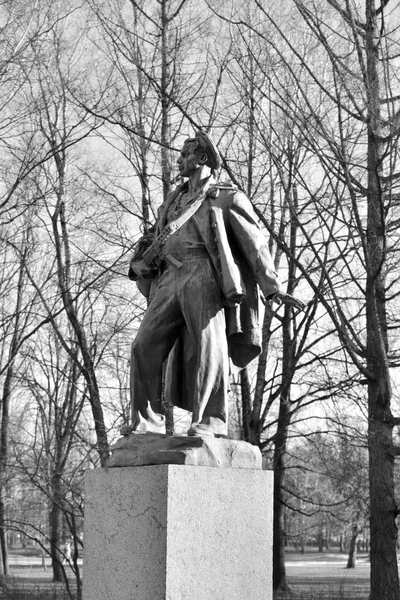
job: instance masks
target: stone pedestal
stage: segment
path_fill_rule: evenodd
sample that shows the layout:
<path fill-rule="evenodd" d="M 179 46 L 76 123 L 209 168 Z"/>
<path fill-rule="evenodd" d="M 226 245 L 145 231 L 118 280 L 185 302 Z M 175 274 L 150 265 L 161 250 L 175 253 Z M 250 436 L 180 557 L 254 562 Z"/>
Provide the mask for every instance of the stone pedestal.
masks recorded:
<path fill-rule="evenodd" d="M 157 466 L 126 467 L 89 471 L 86 476 L 84 551 L 84 600 L 244 600 L 272 600 L 272 472 L 248 469 L 201 467 L 182 465 L 155 465 Z"/>
<path fill-rule="evenodd" d="M 115 445 L 111 447 L 111 456 L 108 461 L 108 467 L 120 467 L 165 464 L 179 464 L 225 468 L 239 468 L 262 469 L 262 457 L 259 448 L 244 441 L 209 437 L 194 437 L 153 433 L 149 432 L 142 434 L 133 433 L 120 438 Z"/>

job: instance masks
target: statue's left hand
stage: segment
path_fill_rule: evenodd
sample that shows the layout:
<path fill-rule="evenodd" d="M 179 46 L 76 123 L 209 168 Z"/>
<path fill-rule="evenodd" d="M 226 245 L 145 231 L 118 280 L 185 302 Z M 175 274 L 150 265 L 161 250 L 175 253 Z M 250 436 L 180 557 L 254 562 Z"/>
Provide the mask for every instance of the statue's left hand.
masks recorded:
<path fill-rule="evenodd" d="M 304 310 L 307 305 L 300 300 L 289 294 L 281 292 L 277 292 L 269 299 L 278 304 L 286 304 L 290 305 L 299 310 Z"/>

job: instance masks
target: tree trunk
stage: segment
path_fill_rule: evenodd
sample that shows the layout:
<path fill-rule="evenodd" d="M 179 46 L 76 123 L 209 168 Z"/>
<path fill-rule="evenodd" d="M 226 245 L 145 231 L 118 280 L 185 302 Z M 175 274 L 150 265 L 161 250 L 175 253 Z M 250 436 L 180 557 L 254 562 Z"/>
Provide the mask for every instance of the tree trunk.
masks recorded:
<path fill-rule="evenodd" d="M 271 339 L 271 327 L 273 316 L 273 308 L 266 304 L 262 330 L 262 351 L 258 359 L 256 383 L 251 418 L 249 437 L 248 441 L 256 445 L 260 445 L 261 439 L 261 434 L 264 422 L 268 414 L 268 404 L 262 415 L 261 413 L 265 389 L 265 377 L 270 337 Z"/>
<path fill-rule="evenodd" d="M 305 544 L 305 540 L 303 536 L 300 536 L 300 541 L 299 539 L 300 546 L 300 550 L 301 554 L 305 554 L 306 548 Z"/>
<path fill-rule="evenodd" d="M 46 560 L 46 553 L 42 547 L 41 551 L 42 567 L 44 571 L 47 571 Z"/>
<path fill-rule="evenodd" d="M 72 296 L 71 257 L 68 230 L 65 209 L 65 182 L 66 160 L 65 149 L 63 148 L 59 151 L 55 151 L 54 157 L 58 173 L 58 185 L 56 190 L 57 200 L 57 205 L 52 218 L 52 222 L 56 254 L 58 283 L 65 312 L 73 330 L 82 356 L 83 363 L 79 365 L 87 384 L 88 394 L 93 416 L 97 440 L 97 447 L 102 468 L 106 466 L 108 457 L 108 440 L 103 411 L 93 358 L 84 327 L 79 318 L 76 305 Z M 76 354 L 69 349 L 71 359 L 77 361 Z"/>
<path fill-rule="evenodd" d="M 329 527 L 326 527 L 326 528 L 325 547 L 328 552 L 330 549 L 331 536 Z"/>
<path fill-rule="evenodd" d="M 134 60 L 136 64 L 136 78 L 138 87 L 136 101 L 138 113 L 136 125 L 139 132 L 139 138 L 138 143 L 140 147 L 140 166 L 137 172 L 141 186 L 142 194 L 142 200 L 141 205 L 143 229 L 144 235 L 148 232 L 150 224 L 150 195 L 149 182 L 148 151 L 149 147 L 146 138 L 145 116 L 146 104 L 146 99 L 144 87 L 144 77 L 141 55 L 141 40 L 138 28 L 138 7 L 132 2 L 133 18 L 133 28 L 132 43 L 134 47 Z M 135 136 L 132 136 L 132 141 L 134 148 L 136 143 Z"/>
<path fill-rule="evenodd" d="M 318 533 L 317 539 L 318 545 L 318 551 L 319 553 L 323 553 L 324 551 L 324 539 L 323 532 L 321 529 Z"/>
<path fill-rule="evenodd" d="M 273 504 L 274 508 L 273 521 L 273 590 L 289 590 L 286 578 L 284 534 L 284 515 L 283 492 L 284 464 L 283 458 L 286 441 L 285 431 L 281 431 L 277 437 L 275 444 L 274 479 L 274 500 Z"/>
<path fill-rule="evenodd" d="M 50 549 L 52 562 L 53 578 L 54 582 L 64 582 L 64 572 L 61 564 L 62 560 L 61 547 L 62 549 L 62 536 L 63 514 L 59 505 L 59 501 L 61 496 L 60 491 L 60 479 L 54 476 L 52 483 L 52 498 L 50 512 Z"/>
<path fill-rule="evenodd" d="M 8 447 L 9 410 L 10 396 L 11 393 L 12 365 L 7 370 L 6 380 L 3 388 L 2 407 L 1 429 L 0 436 L 0 537 L 1 557 L 2 559 L 0 573 L 7 576 L 9 572 L 8 549 L 6 531 L 6 510 L 5 506 L 6 492 L 5 488 L 6 482 Z"/>
<path fill-rule="evenodd" d="M 284 507 L 283 498 L 284 494 L 283 485 L 285 470 L 284 458 L 286 450 L 288 429 L 290 418 L 288 388 L 281 393 L 277 430 L 274 442 L 274 493 L 273 536 L 273 590 L 287 590 L 289 589 L 286 579 L 284 533 Z"/>
<path fill-rule="evenodd" d="M 171 184 L 171 174 L 172 170 L 171 159 L 171 154 L 169 147 L 171 140 L 170 105 L 170 101 L 168 95 L 168 87 L 170 83 L 170 59 L 169 39 L 170 19 L 167 14 L 167 8 L 168 0 L 161 0 L 161 50 L 162 54 L 161 59 L 161 80 L 160 84 L 162 116 L 161 129 L 161 163 L 163 187 L 163 199 L 166 200 L 170 190 Z"/>
<path fill-rule="evenodd" d="M 273 589 L 285 590 L 289 588 L 286 581 L 284 534 L 284 528 L 283 485 L 285 470 L 284 458 L 286 451 L 288 432 L 291 417 L 290 398 L 290 392 L 293 378 L 296 367 L 296 346 L 297 340 L 293 328 L 293 311 L 291 305 L 285 304 L 284 315 L 282 325 L 282 377 L 279 412 L 277 430 L 275 437 L 274 462 L 274 521 L 273 544 Z M 297 211 L 298 197 L 293 189 L 293 202 L 289 204 L 293 213 L 290 226 L 290 249 L 293 257 L 295 255 L 297 227 L 295 216 Z M 295 267 L 292 260 L 288 263 L 288 281 L 287 292 L 293 295 L 295 278 Z M 285 194 L 289 199 L 290 187 L 290 183 Z"/>
<path fill-rule="evenodd" d="M 383 598 L 387 600 L 399 600 L 399 583 L 397 559 L 397 529 L 396 522 L 397 508 L 394 493 L 394 460 L 387 451 L 392 439 L 392 427 L 384 423 L 381 407 L 379 405 L 382 401 L 382 396 L 372 395 L 374 390 L 370 390 L 370 403 L 369 435 L 370 471 L 370 530 L 371 534 L 370 549 L 371 571 L 371 593 L 370 600 L 379 600 Z M 377 413 L 381 413 L 380 420 L 376 419 Z M 371 388 L 376 387 L 369 384 Z"/>
<path fill-rule="evenodd" d="M 367 281 L 366 288 L 367 366 L 369 371 L 368 386 L 369 427 L 368 434 L 369 459 L 371 556 L 371 591 L 370 600 L 399 600 L 399 580 L 397 560 L 397 529 L 396 524 L 397 508 L 394 492 L 394 459 L 391 453 L 393 425 L 391 421 L 391 390 L 388 360 L 388 349 L 385 286 L 386 236 L 385 225 L 385 210 L 381 187 L 382 159 L 384 151 L 380 137 L 381 126 L 380 111 L 380 93 L 378 45 L 379 38 L 375 0 L 366 0 L 366 37 L 368 116 L 368 172 L 366 258 Z"/>
<path fill-rule="evenodd" d="M 79 555 L 79 547 L 80 547 L 75 516 L 73 512 L 71 512 L 71 532 L 73 535 L 73 544 L 72 559 L 74 568 L 76 584 L 77 584 L 76 595 L 76 600 L 82 600 L 82 582 L 81 573 L 78 561 Z"/>
<path fill-rule="evenodd" d="M 354 524 L 352 528 L 352 535 L 350 541 L 348 559 L 346 567 L 348 569 L 356 567 L 357 557 L 357 541 L 359 533 L 358 525 Z"/>
<path fill-rule="evenodd" d="M 244 440 L 251 443 L 253 438 L 251 428 L 251 412 L 252 408 L 251 403 L 251 393 L 249 377 L 247 368 L 243 368 L 240 372 L 241 404 L 242 402 L 242 428 L 243 432 Z"/>
<path fill-rule="evenodd" d="M 293 376 L 295 343 L 291 336 L 291 321 L 292 309 L 286 304 L 282 329 L 283 335 L 282 379 L 277 429 L 274 440 L 274 505 L 273 528 L 273 590 L 288 590 L 288 585 L 286 579 L 285 556 L 284 506 L 284 491 L 283 486 L 285 471 L 285 464 L 284 459 L 286 451 L 288 431 L 291 416 L 290 407 L 290 389 Z"/>
<path fill-rule="evenodd" d="M 17 296 L 15 308 L 14 327 L 9 351 L 8 362 L 3 388 L 1 403 L 0 455 L 0 541 L 2 560 L 2 574 L 9 575 L 9 565 L 8 554 L 6 514 L 5 501 L 5 492 L 6 478 L 8 466 L 9 426 L 9 416 L 12 384 L 14 377 L 15 361 L 18 351 L 18 344 L 20 333 L 21 308 L 23 292 L 23 286 L 25 274 L 24 264 L 27 247 L 25 246 L 22 253 L 17 288 Z"/>
<path fill-rule="evenodd" d="M 165 389 L 165 382 L 167 366 L 167 361 L 165 361 L 162 368 L 162 407 L 163 413 L 165 417 L 165 427 L 167 435 L 173 435 L 175 430 L 174 411 L 174 407 L 172 401 L 166 398 L 164 393 Z"/>

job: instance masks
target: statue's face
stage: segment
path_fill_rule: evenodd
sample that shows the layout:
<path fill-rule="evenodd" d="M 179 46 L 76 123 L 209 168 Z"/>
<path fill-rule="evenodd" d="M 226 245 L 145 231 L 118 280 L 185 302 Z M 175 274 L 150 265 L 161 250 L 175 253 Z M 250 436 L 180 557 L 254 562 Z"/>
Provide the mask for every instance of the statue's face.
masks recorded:
<path fill-rule="evenodd" d="M 200 157 L 195 151 L 195 145 L 191 142 L 185 142 L 183 146 L 179 157 L 177 162 L 179 173 L 181 177 L 189 177 L 204 163 L 200 161 Z"/>

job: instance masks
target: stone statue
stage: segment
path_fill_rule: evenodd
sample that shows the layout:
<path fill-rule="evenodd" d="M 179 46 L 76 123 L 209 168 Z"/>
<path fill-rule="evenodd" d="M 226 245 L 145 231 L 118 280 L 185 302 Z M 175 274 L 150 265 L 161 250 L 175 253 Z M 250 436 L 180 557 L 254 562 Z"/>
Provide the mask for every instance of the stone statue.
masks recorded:
<path fill-rule="evenodd" d="M 282 292 L 268 247 L 268 242 L 260 229 L 251 203 L 248 198 L 233 185 L 217 183 L 215 177 L 221 165 L 220 155 L 210 136 L 199 130 L 194 137 L 185 141 L 177 162 L 180 176 L 185 180 L 160 207 L 154 236 L 143 239 L 130 265 L 129 276 L 149 298 L 149 305 L 132 346 L 131 373 L 132 430 L 136 429 L 140 421 L 139 413 L 146 419 L 155 419 L 157 413 L 162 413 L 161 396 L 164 361 L 169 360 L 164 374 L 165 395 L 175 405 L 192 412 L 192 422 L 187 436 L 227 437 L 228 394 L 230 362 L 242 369 L 261 352 L 261 343 L 258 319 L 258 284 L 265 299 L 291 303 L 301 309 L 302 303 Z"/>

